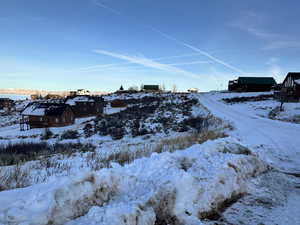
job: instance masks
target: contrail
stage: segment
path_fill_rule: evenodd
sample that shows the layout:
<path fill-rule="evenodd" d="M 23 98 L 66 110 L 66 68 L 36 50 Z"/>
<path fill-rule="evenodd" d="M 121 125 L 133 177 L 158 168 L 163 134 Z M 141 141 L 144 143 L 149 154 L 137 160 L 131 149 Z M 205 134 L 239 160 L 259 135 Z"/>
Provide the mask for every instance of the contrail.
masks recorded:
<path fill-rule="evenodd" d="M 122 64 L 117 64 L 117 67 L 108 66 L 106 67 L 97 68 L 86 70 L 81 71 L 84 73 L 107 71 L 108 68 L 108 70 L 123 69 L 138 69 L 142 67 L 140 66 L 122 66 L 120 65 Z M 165 64 L 163 65 L 170 66 L 179 66 L 190 65 L 203 64 L 207 64 L 214 63 L 211 61 L 192 61 L 192 62 L 174 63 Z M 136 63 L 131 62 L 129 63 L 123 63 L 122 65 L 127 64 L 127 65 L 136 64 Z M 150 59 L 148 60 L 152 60 L 154 59 Z M 108 63 L 107 65 L 109 65 Z"/>
<path fill-rule="evenodd" d="M 94 4 L 100 7 L 110 11 L 111 12 L 118 15 L 120 15 L 122 14 L 118 11 L 102 3 L 97 0 L 92 1 L 94 2 Z"/>
<path fill-rule="evenodd" d="M 87 67 L 79 68 L 75 70 L 93 70 L 98 68 L 103 69 L 101 68 L 106 68 L 104 69 L 117 66 L 129 65 L 134 63 L 131 62 L 126 62 L 128 63 L 122 63 L 104 64 L 96 65 Z M 203 55 L 199 53 L 194 53 L 192 54 L 185 54 L 181 55 L 169 56 L 154 58 L 149 58 L 152 60 L 160 60 L 169 59 L 180 58 L 194 56 Z"/>
<path fill-rule="evenodd" d="M 160 63 L 147 58 L 142 57 L 144 58 L 133 56 L 125 55 L 113 52 L 102 50 L 95 50 L 95 52 L 101 54 L 124 60 L 129 62 L 147 67 L 154 68 L 163 71 L 180 74 L 194 78 L 199 78 L 200 76 L 191 72 L 183 70 L 173 66 Z"/>
<path fill-rule="evenodd" d="M 213 56 L 208 53 L 193 46 L 182 41 L 178 40 L 175 38 L 169 35 L 164 33 L 159 30 L 152 27 L 150 27 L 150 29 L 160 34 L 166 38 L 184 46 L 193 50 L 207 57 L 215 62 L 216 62 L 230 69 L 239 73 L 244 73 L 243 71 L 221 60 Z"/>

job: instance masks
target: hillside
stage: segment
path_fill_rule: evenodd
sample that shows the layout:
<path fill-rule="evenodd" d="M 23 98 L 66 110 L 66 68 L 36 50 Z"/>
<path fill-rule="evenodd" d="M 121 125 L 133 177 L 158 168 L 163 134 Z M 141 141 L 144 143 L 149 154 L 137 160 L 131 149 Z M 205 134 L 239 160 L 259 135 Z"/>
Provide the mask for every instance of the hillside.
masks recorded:
<path fill-rule="evenodd" d="M 297 103 L 285 103 L 283 112 L 274 112 L 279 103 L 270 98 L 272 93 L 232 93 L 211 92 L 199 94 L 129 94 L 104 96 L 108 103 L 116 99 L 126 101 L 127 107 L 116 109 L 107 104 L 104 115 L 80 119 L 73 125 L 59 128 L 43 129 L 33 129 L 26 131 L 20 131 L 17 122 L 20 115 L 16 114 L 1 117 L 0 124 L 0 214 L 0 224 L 58 224 L 81 225 L 92 224 L 115 225 L 151 225 L 242 224 L 299 224 L 300 218 L 300 179 L 300 142 L 299 138 L 300 126 L 296 119 L 300 114 Z"/>

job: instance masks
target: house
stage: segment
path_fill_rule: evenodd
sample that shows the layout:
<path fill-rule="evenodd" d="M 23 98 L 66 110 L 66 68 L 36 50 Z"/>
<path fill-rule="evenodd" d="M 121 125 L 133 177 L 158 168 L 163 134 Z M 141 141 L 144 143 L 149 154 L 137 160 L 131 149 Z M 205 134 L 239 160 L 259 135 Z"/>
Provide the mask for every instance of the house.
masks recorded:
<path fill-rule="evenodd" d="M 90 91 L 83 89 L 78 89 L 77 91 L 77 95 L 90 95 Z"/>
<path fill-rule="evenodd" d="M 283 100 L 285 101 L 299 101 L 300 99 L 300 72 L 291 72 L 289 73 L 288 73 L 282 84 L 280 92 L 280 97 L 285 99 Z"/>
<path fill-rule="evenodd" d="M 147 92 L 157 92 L 161 91 L 159 85 L 143 85 L 141 89 L 142 91 Z"/>
<path fill-rule="evenodd" d="M 14 101 L 8 98 L 0 98 L 0 110 L 7 111 L 11 111 L 15 108 L 15 104 Z"/>
<path fill-rule="evenodd" d="M 31 100 L 35 101 L 36 100 L 42 99 L 42 96 L 37 94 L 33 94 L 30 96 Z"/>
<path fill-rule="evenodd" d="M 198 93 L 199 89 L 198 91 L 198 88 L 192 88 L 188 89 L 188 92 L 191 93 Z"/>
<path fill-rule="evenodd" d="M 127 107 L 127 103 L 123 100 L 119 99 L 113 99 L 115 100 L 111 101 L 110 106 L 113 108 L 122 108 Z"/>
<path fill-rule="evenodd" d="M 69 92 L 69 96 L 73 96 L 71 97 L 78 96 L 82 96 L 82 95 L 86 96 L 87 94 L 87 96 L 91 94 L 90 91 L 89 91 L 85 89 L 79 89 L 76 91 L 71 91 Z"/>
<path fill-rule="evenodd" d="M 66 104 L 60 103 L 61 104 L 56 103 L 40 102 L 30 102 L 21 113 L 22 117 L 20 124 L 21 130 L 25 130 L 25 126 L 28 129 L 37 128 L 60 127 L 67 126 L 73 124 L 75 120 L 75 116 L 70 106 Z"/>
<path fill-rule="evenodd" d="M 92 96 L 84 95 L 82 96 L 69 96 L 65 101 L 65 103 L 69 105 L 72 109 L 74 113 L 76 118 L 95 116 L 102 114 L 104 109 L 105 103 L 103 98 L 99 96 Z"/>
<path fill-rule="evenodd" d="M 45 99 L 49 100 L 52 99 L 60 99 L 64 98 L 60 95 L 54 94 L 47 94 L 45 97 Z"/>
<path fill-rule="evenodd" d="M 274 78 L 272 77 L 240 77 L 236 80 L 233 80 L 229 81 L 228 88 L 229 91 L 233 91 L 250 92 L 259 92 L 270 91 L 275 84 L 276 86 L 276 82 Z"/>

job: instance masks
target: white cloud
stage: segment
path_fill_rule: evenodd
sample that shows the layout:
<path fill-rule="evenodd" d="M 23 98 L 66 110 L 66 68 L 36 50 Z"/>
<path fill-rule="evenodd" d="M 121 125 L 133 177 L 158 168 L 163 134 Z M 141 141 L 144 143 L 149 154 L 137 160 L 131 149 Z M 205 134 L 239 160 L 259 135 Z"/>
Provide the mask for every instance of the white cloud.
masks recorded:
<path fill-rule="evenodd" d="M 180 74 L 193 78 L 198 78 L 201 77 L 197 74 L 181 69 L 178 68 L 171 65 L 163 64 L 147 58 L 143 57 L 131 56 L 117 53 L 103 50 L 95 50 L 94 52 L 105 55 L 124 60 L 129 62 L 132 63 L 156 69 L 167 72 Z"/>
<path fill-rule="evenodd" d="M 245 13 L 239 18 L 235 21 L 232 22 L 228 24 L 229 26 L 237 28 L 254 36 L 266 42 L 266 45 L 261 49 L 265 50 L 269 50 L 289 48 L 299 48 L 300 46 L 300 42 L 298 41 L 293 40 L 290 35 L 279 33 L 272 32 L 267 29 L 263 28 L 268 26 L 269 22 L 269 18 L 265 15 L 261 15 L 257 13 L 252 12 L 249 12 Z"/>
<path fill-rule="evenodd" d="M 295 41 L 284 40 L 280 41 L 273 41 L 267 44 L 263 49 L 266 50 L 283 49 L 286 48 L 300 48 L 300 41 Z"/>

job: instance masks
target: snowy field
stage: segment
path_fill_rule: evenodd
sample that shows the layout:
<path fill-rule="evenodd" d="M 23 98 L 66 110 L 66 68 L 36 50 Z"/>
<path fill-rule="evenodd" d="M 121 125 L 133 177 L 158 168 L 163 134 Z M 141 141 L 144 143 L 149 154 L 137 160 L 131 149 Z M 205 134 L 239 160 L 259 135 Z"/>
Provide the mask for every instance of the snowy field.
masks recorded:
<path fill-rule="evenodd" d="M 15 101 L 20 100 L 30 99 L 30 95 L 22 95 L 6 94 L 0 94 L 0 98 L 9 98 Z"/>
<path fill-rule="evenodd" d="M 109 225 L 160 225 L 164 224 L 185 225 L 242 224 L 289 225 L 300 224 L 300 138 L 300 125 L 290 119 L 299 116 L 300 103 L 286 103 L 282 112 L 271 118 L 269 113 L 280 104 L 272 99 L 261 101 L 229 104 L 224 102 L 224 98 L 257 96 L 271 93 L 229 93 L 211 92 L 180 97 L 170 94 L 165 95 L 163 102 L 157 103 L 155 99 L 147 105 L 158 107 L 149 114 L 149 109 L 142 104 L 131 103 L 126 107 L 139 107 L 144 116 L 138 118 L 144 132 L 136 134 L 128 126 L 125 130 L 125 135 L 117 139 L 109 135 L 102 135 L 103 131 L 96 132 L 86 129 L 88 123 L 96 129 L 102 121 L 94 117 L 77 120 L 75 124 L 68 127 L 51 129 L 52 135 L 46 142 L 51 145 L 60 144 L 71 144 L 69 152 L 61 151 L 46 157 L 42 155 L 17 165 L 10 164 L 0 167 L 0 204 L 0 224 L 53 224 L 86 225 L 98 224 Z M 13 117 L 0 119 L 0 144 L 4 146 L 14 143 L 41 143 L 46 129 L 34 129 L 24 132 L 19 131 L 18 125 L 9 124 Z M 106 101 L 117 99 L 129 100 L 153 97 L 153 94 L 118 95 L 105 96 Z M 114 109 L 108 105 L 105 111 L 111 120 L 118 114 L 120 119 L 126 115 L 128 108 Z M 69 130 L 77 131 L 77 137 L 73 139 L 62 139 L 63 134 Z M 131 126 L 131 122 L 119 120 L 119 124 Z M 189 127 L 189 124 L 198 123 L 201 119 L 200 127 Z M 203 120 L 210 122 L 203 129 Z M 195 98 L 199 101 L 189 101 Z M 70 149 L 77 145 L 76 149 Z"/>

